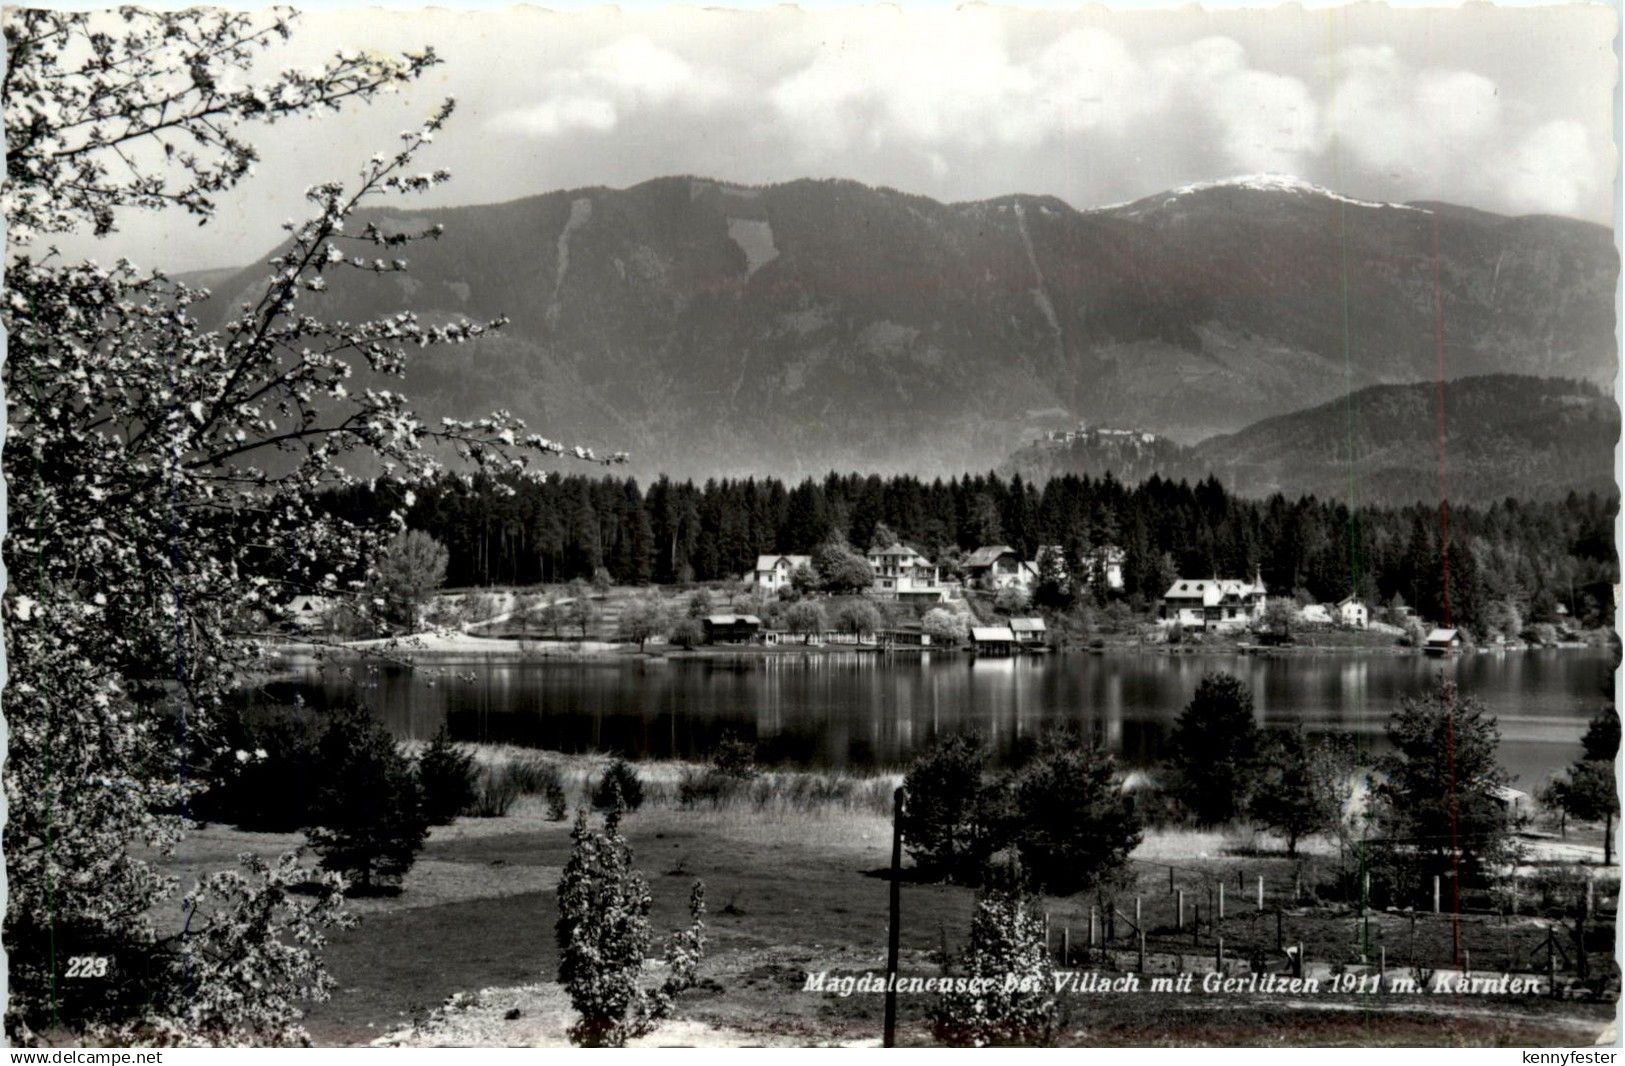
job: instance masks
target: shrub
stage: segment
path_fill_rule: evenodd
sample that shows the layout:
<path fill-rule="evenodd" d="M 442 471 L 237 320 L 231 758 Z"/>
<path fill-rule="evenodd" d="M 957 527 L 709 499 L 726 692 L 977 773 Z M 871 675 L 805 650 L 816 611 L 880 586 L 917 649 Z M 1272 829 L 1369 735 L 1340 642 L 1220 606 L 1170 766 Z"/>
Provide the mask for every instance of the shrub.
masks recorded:
<path fill-rule="evenodd" d="M 821 632 L 828 627 L 824 610 L 819 604 L 809 601 L 803 601 L 791 605 L 784 613 L 784 622 L 790 632 L 802 636 L 804 643 L 811 635 Z"/>
<path fill-rule="evenodd" d="M 642 649 L 649 640 L 667 629 L 667 607 L 657 594 L 638 597 L 623 604 L 617 625 L 617 633 L 622 640 L 635 643 Z"/>
<path fill-rule="evenodd" d="M 731 731 L 723 733 L 712 759 L 713 767 L 717 773 L 729 777 L 745 780 L 752 779 L 758 775 L 755 765 L 756 749 L 754 744 L 741 739 Z"/>
<path fill-rule="evenodd" d="M 685 769 L 679 781 L 678 800 L 680 806 L 689 808 L 704 805 L 719 806 L 737 796 L 749 794 L 750 786 L 746 779 L 724 773 L 712 768 L 699 771 Z"/>
<path fill-rule="evenodd" d="M 545 757 L 535 754 L 527 754 L 511 761 L 505 766 L 504 775 L 520 793 L 527 795 L 545 794 L 553 784 L 562 787 L 563 775 L 558 765 Z"/>
<path fill-rule="evenodd" d="M 704 643 L 704 627 L 701 621 L 693 617 L 685 617 L 674 622 L 668 631 L 667 637 L 669 644 L 685 649 L 691 649 Z"/>
<path fill-rule="evenodd" d="M 1010 791 L 1016 849 L 1034 882 L 1050 892 L 1063 895 L 1092 888 L 1119 871 L 1141 838 L 1141 827 L 1129 801 L 1117 785 L 1112 757 L 1085 742 L 1075 732 L 1065 732 L 1050 737 L 1036 757 L 1014 778 Z"/>
<path fill-rule="evenodd" d="M 425 817 L 430 825 L 448 824 L 467 810 L 474 801 L 478 787 L 478 777 L 472 753 L 456 747 L 451 741 L 448 727 L 443 724 L 418 759 L 417 773 L 418 783 L 422 792 Z"/>
<path fill-rule="evenodd" d="M 558 981 L 564 986 L 579 1017 L 567 1030 L 573 1044 L 590 1047 L 617 1047 L 650 1031 L 658 1020 L 668 1015 L 676 995 L 693 984 L 705 948 L 703 883 L 696 882 L 690 896 L 691 927 L 672 936 L 665 953 L 669 973 L 660 987 L 646 990 L 639 982 L 652 936 L 648 918 L 652 900 L 647 883 L 633 865 L 632 850 L 619 832 L 620 810 L 612 808 L 601 831 L 590 829 L 583 809 L 572 832 L 573 848 L 557 886 L 558 914 L 555 930 L 559 953 Z"/>
<path fill-rule="evenodd" d="M 994 597 L 994 609 L 999 613 L 1009 615 L 1027 608 L 1030 601 L 1029 594 L 1023 589 L 1015 587 L 1009 587 L 998 590 Z"/>
<path fill-rule="evenodd" d="M 400 881 L 426 840 L 427 828 L 420 791 L 411 766 L 385 728 L 364 709 L 351 708 L 335 712 L 318 745 L 322 783 L 311 809 L 312 826 L 305 832 L 324 869 L 341 872 L 364 893 Z"/>
<path fill-rule="evenodd" d="M 616 758 L 609 764 L 593 792 L 593 804 L 597 809 L 635 811 L 641 807 L 644 799 L 643 785 L 634 768 L 624 758 Z"/>
<path fill-rule="evenodd" d="M 885 623 L 879 609 L 872 603 L 865 600 L 853 600 L 841 605 L 836 612 L 835 623 L 840 630 L 860 636 L 873 633 Z"/>
<path fill-rule="evenodd" d="M 546 805 L 546 816 L 549 821 L 563 821 L 567 815 L 568 805 L 562 781 L 553 781 L 548 784 L 543 792 Z"/>
<path fill-rule="evenodd" d="M 520 795 L 520 789 L 508 775 L 488 770 L 480 776 L 475 796 L 468 810 L 468 814 L 474 817 L 486 818 L 506 816 Z"/>
<path fill-rule="evenodd" d="M 917 865 L 933 874 L 959 880 L 975 880 L 981 862 L 996 849 L 993 827 L 988 824 L 984 779 L 989 752 L 980 737 L 970 732 L 940 738 L 915 760 L 902 782 L 907 794 L 901 824 L 905 845 Z"/>
<path fill-rule="evenodd" d="M 982 979 L 979 986 L 945 994 L 932 1012 L 933 1030 L 938 1039 L 951 1046 L 1045 1045 L 1051 1042 L 1056 1004 L 1042 905 L 1025 881 L 1018 864 L 1007 864 L 995 871 L 979 893 L 966 952 L 956 976 Z"/>
<path fill-rule="evenodd" d="M 945 644 L 958 644 L 963 642 L 967 635 L 967 627 L 963 616 L 940 607 L 927 611 L 921 620 L 922 631 L 931 637 L 934 642 Z"/>
<path fill-rule="evenodd" d="M 225 753 L 213 784 L 197 802 L 196 813 L 200 819 L 223 822 L 256 832 L 293 832 L 310 824 L 311 805 L 321 780 L 316 750 L 320 732 L 306 707 L 296 706 L 240 715 L 225 728 Z"/>

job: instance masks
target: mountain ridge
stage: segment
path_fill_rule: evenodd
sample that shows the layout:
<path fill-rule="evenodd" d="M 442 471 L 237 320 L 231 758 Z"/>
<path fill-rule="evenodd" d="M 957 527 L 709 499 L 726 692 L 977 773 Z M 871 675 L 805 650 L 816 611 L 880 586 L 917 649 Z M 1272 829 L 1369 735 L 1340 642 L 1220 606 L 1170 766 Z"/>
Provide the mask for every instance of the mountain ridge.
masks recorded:
<path fill-rule="evenodd" d="M 1613 450 L 1619 436 L 1620 412 L 1613 398 L 1589 383 L 1515 375 L 1488 375 L 1438 383 L 1372 386 L 1324 404 L 1259 421 L 1239 431 L 1185 446 L 1110 430 L 1083 431 L 1029 445 L 1015 453 L 1002 469 L 1038 480 L 1064 474 L 1112 475 L 1136 483 L 1154 474 L 1170 480 L 1196 481 L 1212 476 L 1238 495 L 1259 498 L 1279 493 L 1387 505 L 1440 500 L 1486 504 L 1510 497 L 1532 500 L 1583 492 L 1614 493 Z"/>
<path fill-rule="evenodd" d="M 836 468 L 932 474 L 995 466 L 1035 433 L 1084 421 L 1134 424 L 1188 444 L 1369 385 L 1429 379 L 1439 360 L 1433 310 L 1443 308 L 1446 376 L 1522 371 L 1602 382 L 1612 378 L 1614 245 L 1606 228 L 1571 220 L 1364 203 L 1304 184 L 1201 183 L 1123 204 L 1081 211 L 1052 196 L 1019 194 L 952 204 L 836 178 L 751 186 L 688 176 L 659 178 L 620 190 L 599 186 L 557 191 L 498 204 L 422 211 L 372 210 L 364 218 L 395 228 L 439 221 L 447 235 L 415 250 L 409 274 L 334 278 L 319 311 L 354 320 L 410 306 L 425 316 L 509 317 L 509 329 L 474 346 L 464 367 L 432 357 L 413 364 L 405 386 L 429 418 L 509 408 L 547 435 L 632 454 L 633 472 L 687 475 L 770 473 L 793 476 Z M 252 267 L 214 286 L 229 307 L 261 273 Z"/>

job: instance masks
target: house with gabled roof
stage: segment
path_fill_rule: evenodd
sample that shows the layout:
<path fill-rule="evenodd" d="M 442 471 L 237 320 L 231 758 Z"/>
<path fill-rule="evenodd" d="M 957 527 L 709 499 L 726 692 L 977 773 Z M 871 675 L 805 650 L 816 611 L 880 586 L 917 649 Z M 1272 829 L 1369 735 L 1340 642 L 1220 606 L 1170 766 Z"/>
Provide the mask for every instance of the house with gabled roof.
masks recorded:
<path fill-rule="evenodd" d="M 900 543 L 883 547 L 870 548 L 865 557 L 875 575 L 871 590 L 877 598 L 922 602 L 943 602 L 950 598 L 954 586 L 941 580 L 939 567 L 912 547 Z"/>
<path fill-rule="evenodd" d="M 962 569 L 968 582 L 989 591 L 1012 587 L 1029 589 L 1036 583 L 1037 573 L 1036 567 L 1008 545 L 994 545 L 976 548 L 963 562 Z"/>
<path fill-rule="evenodd" d="M 1048 627 L 1042 617 L 1012 617 L 1008 623 L 1017 643 L 1025 646 L 1044 645 Z"/>
<path fill-rule="evenodd" d="M 970 632 L 971 641 L 978 654 L 1011 654 L 1017 649 L 1017 639 L 1012 629 L 1008 626 L 972 626 Z"/>
<path fill-rule="evenodd" d="M 811 567 L 811 556 L 792 554 L 765 554 L 758 556 L 753 576 L 754 581 L 758 588 L 768 592 L 775 593 L 782 589 L 790 587 L 794 571 L 803 566 Z"/>
<path fill-rule="evenodd" d="M 1234 579 L 1176 579 L 1164 594 L 1160 620 L 1164 626 L 1199 630 L 1226 631 L 1246 628 L 1263 618 L 1266 590 L 1261 575 L 1250 582 Z"/>

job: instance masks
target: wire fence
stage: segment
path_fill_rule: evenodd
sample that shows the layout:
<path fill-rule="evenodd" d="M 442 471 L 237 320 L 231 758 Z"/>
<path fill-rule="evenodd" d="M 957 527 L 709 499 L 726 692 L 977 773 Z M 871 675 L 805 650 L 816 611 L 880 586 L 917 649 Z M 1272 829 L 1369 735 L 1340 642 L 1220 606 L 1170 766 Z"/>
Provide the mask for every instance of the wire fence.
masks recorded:
<path fill-rule="evenodd" d="M 1545 978 L 1553 995 L 1577 981 L 1612 980 L 1618 974 L 1612 956 L 1619 897 L 1619 883 L 1584 879 L 1519 878 L 1521 890 L 1453 892 L 1442 883 L 1415 906 L 1370 906 L 1370 893 L 1359 877 L 1351 899 L 1324 899 L 1325 883 L 1310 864 L 1291 866 L 1278 862 L 1220 872 L 1177 864 L 1137 861 L 1134 889 L 1074 902 L 1050 915 L 1049 946 L 1056 962 L 1066 968 L 1099 968 L 1146 972 L 1284 973 L 1296 976 L 1370 972 L 1376 981 L 1406 982 L 1437 973 L 1497 972 Z"/>

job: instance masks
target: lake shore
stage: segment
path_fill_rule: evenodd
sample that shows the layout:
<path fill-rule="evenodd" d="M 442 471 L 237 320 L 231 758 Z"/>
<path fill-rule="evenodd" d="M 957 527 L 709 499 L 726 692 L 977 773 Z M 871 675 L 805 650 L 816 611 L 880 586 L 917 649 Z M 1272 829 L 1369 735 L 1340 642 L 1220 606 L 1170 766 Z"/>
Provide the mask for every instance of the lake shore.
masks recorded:
<path fill-rule="evenodd" d="M 677 784 L 703 764 L 666 760 L 637 764 L 647 799 L 623 824 L 654 901 L 650 920 L 658 938 L 685 925 L 688 888 L 698 878 L 707 884 L 709 947 L 698 987 L 681 997 L 674 1019 L 647 1039 L 665 1045 L 865 1045 L 879 1041 L 881 997 L 808 992 L 807 973 L 857 977 L 884 969 L 890 836 L 888 801 L 899 774 L 774 771 L 761 795 L 781 798 L 681 805 Z M 570 847 L 570 820 L 551 821 L 539 796 L 526 796 L 504 818 L 463 818 L 435 829 L 398 895 L 353 900 L 360 925 L 332 935 L 326 955 L 339 990 L 310 1010 L 307 1023 L 317 1044 L 413 1046 L 563 1045 L 571 1013 L 556 978 L 555 888 Z M 1523 996 L 1464 1011 L 1454 998 L 1386 997 L 1376 1009 L 1369 997 L 1328 995 L 1302 1000 L 1197 993 L 1064 998 L 1060 1043 L 1077 1046 L 1158 1043 L 1172 1030 L 1194 1044 L 1454 1044 L 1573 1045 L 1593 1042 L 1614 1015 L 1611 1004 Z M 1276 944 L 1274 909 L 1299 877 L 1316 884 L 1336 851 L 1330 841 L 1310 840 L 1296 860 L 1269 834 L 1171 828 L 1150 830 L 1132 856 L 1130 882 L 1117 899 L 1126 912 L 1140 896 L 1154 972 L 1210 972 L 1216 934 L 1234 961 Z M 958 951 L 965 941 L 975 900 L 971 888 L 909 880 L 903 885 L 902 974 L 925 977 L 940 973 L 942 950 Z M 1365 968 L 1347 932 L 1352 917 L 1342 905 L 1308 900 L 1285 909 L 1284 939 L 1304 943 L 1315 973 Z M 166 866 L 184 876 L 231 865 L 239 851 L 273 855 L 303 843 L 299 834 L 259 834 L 213 825 L 192 834 Z M 1068 936 L 1074 969 L 1125 971 L 1136 966 L 1126 923 L 1116 923 L 1114 945 L 1083 959 L 1093 897 L 1047 898 L 1053 948 Z M 1372 935 L 1394 960 L 1437 961 L 1450 951 L 1450 920 L 1373 914 Z M 1505 949 L 1533 949 L 1545 929 L 1539 920 L 1468 917 L 1461 927 L 1479 968 L 1492 969 Z M 572 807 L 582 801 L 605 756 L 544 754 L 561 766 Z M 900 999 L 900 1043 L 929 1045 L 928 996 Z M 1200 936 L 1176 931 L 1170 877 L 1207 915 Z M 1207 895 L 1220 883 L 1242 884 L 1225 919 L 1214 924 Z M 479 744 L 475 757 L 489 768 L 534 751 Z M 1258 911 L 1252 893 L 1262 877 L 1270 910 Z M 845 782 L 845 788 L 807 788 L 811 780 Z"/>
<path fill-rule="evenodd" d="M 883 647 L 873 644 L 723 644 L 685 649 L 653 642 L 640 648 L 637 644 L 594 640 L 547 640 L 488 637 L 452 631 L 334 643 L 289 640 L 265 641 L 268 656 L 296 661 L 359 659 L 370 658 L 402 664 L 452 665 L 457 664 L 607 661 L 644 662 L 666 660 L 764 658 L 883 654 L 903 656 L 931 655 L 977 657 L 974 649 L 949 647 Z M 1098 644 L 1083 644 L 1019 653 L 1075 655 L 1229 656 L 1306 657 L 1333 655 L 1423 657 L 1424 651 L 1395 643 L 1345 639 L 1324 639 L 1287 645 L 1260 645 L 1228 637 L 1176 644 L 1143 642 L 1130 638 L 1107 639 Z M 1460 655 L 1501 655 L 1545 651 L 1587 650 L 1608 641 L 1604 638 L 1545 646 L 1511 644 L 1465 649 Z"/>

